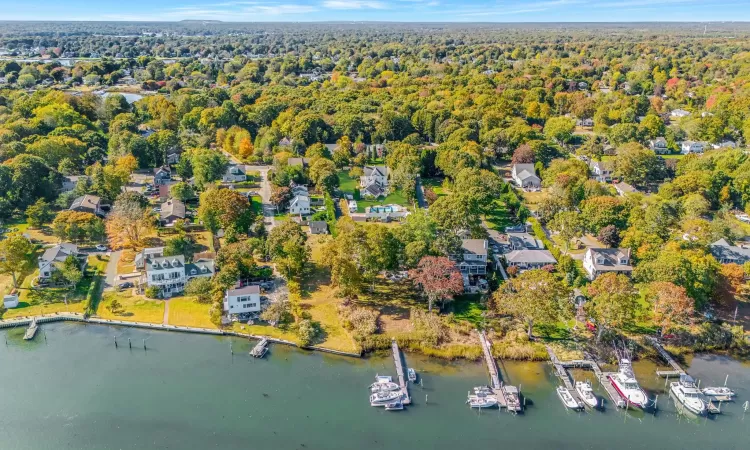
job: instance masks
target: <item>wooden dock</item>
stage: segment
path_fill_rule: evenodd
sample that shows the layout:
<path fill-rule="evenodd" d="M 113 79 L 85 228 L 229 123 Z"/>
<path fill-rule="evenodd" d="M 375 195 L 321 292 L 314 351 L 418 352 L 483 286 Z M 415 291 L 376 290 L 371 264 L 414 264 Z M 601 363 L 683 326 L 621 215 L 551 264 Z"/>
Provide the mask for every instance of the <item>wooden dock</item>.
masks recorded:
<path fill-rule="evenodd" d="M 501 381 L 498 367 L 491 351 L 491 344 L 483 331 L 478 332 L 483 351 L 485 361 L 489 374 L 491 382 L 491 387 L 498 400 L 498 407 L 505 408 L 510 412 L 517 413 L 523 411 L 523 406 L 520 399 L 521 392 L 514 386 L 506 385 Z"/>
<path fill-rule="evenodd" d="M 569 368 L 574 368 L 589 369 L 593 371 L 602 388 L 606 391 L 612 402 L 618 407 L 625 407 L 626 405 L 609 380 L 609 376 L 613 374 L 612 372 L 603 372 L 596 361 L 588 355 L 589 359 L 563 361 L 558 358 L 550 346 L 545 346 L 550 357 L 552 363 L 555 368 L 555 374 L 560 378 L 567 389 L 571 390 L 571 394 L 576 398 L 580 400 L 577 391 L 575 391 L 575 381 L 567 370 Z"/>
<path fill-rule="evenodd" d="M 408 390 L 408 386 L 402 359 L 402 356 L 397 343 L 395 339 L 392 339 L 392 352 L 396 369 L 398 379 L 398 383 L 401 389 L 402 397 L 401 403 L 404 405 L 407 405 L 411 403 L 411 401 Z"/>
<path fill-rule="evenodd" d="M 656 374 L 662 377 L 677 377 L 688 374 L 682 368 L 674 359 L 663 347 L 656 338 L 649 337 L 648 339 L 660 355 L 674 370 L 668 371 L 657 371 Z"/>

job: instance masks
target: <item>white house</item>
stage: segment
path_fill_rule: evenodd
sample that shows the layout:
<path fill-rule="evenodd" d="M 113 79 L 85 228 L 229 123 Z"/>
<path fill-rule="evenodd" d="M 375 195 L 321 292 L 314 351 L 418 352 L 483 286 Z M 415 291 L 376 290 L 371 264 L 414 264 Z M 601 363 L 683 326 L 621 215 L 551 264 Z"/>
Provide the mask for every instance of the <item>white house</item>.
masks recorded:
<path fill-rule="evenodd" d="M 356 200 L 349 200 L 347 204 L 348 204 L 348 208 L 350 213 L 354 213 L 357 212 L 358 208 L 358 204 L 357 204 Z"/>
<path fill-rule="evenodd" d="M 38 264 L 39 274 L 38 278 L 40 282 L 45 282 L 49 280 L 57 269 L 57 264 L 62 264 L 69 256 L 73 256 L 77 258 L 81 266 L 82 271 L 85 267 L 88 259 L 83 255 L 79 254 L 77 245 L 70 243 L 62 243 L 49 248 L 38 259 Z"/>
<path fill-rule="evenodd" d="M 186 264 L 183 254 L 175 256 L 163 256 L 150 258 L 144 265 L 146 272 L 141 282 L 150 287 L 155 286 L 159 287 L 163 297 L 170 297 L 183 291 L 186 283 L 192 278 L 201 277 L 210 277 L 214 275 L 215 270 L 213 260 L 200 260 Z"/>
<path fill-rule="evenodd" d="M 668 148 L 666 139 L 663 137 L 658 137 L 649 141 L 649 145 L 650 149 L 654 151 L 657 154 L 665 154 L 670 152 Z"/>
<path fill-rule="evenodd" d="M 670 112 L 670 116 L 674 118 L 680 118 L 688 116 L 692 113 L 683 109 L 676 109 Z"/>
<path fill-rule="evenodd" d="M 588 248 L 583 261 L 583 266 L 590 280 L 594 280 L 599 275 L 611 272 L 629 275 L 634 268 L 630 264 L 630 249 L 624 248 Z"/>
<path fill-rule="evenodd" d="M 223 304 L 224 311 L 228 314 L 237 314 L 254 312 L 258 312 L 261 310 L 260 301 L 260 290 L 259 286 L 255 285 L 240 288 L 230 289 L 225 292 Z"/>
<path fill-rule="evenodd" d="M 735 142 L 730 140 L 726 140 L 716 144 L 711 144 L 712 149 L 732 148 L 736 148 L 737 146 Z"/>
<path fill-rule="evenodd" d="M 222 177 L 222 182 L 243 182 L 247 180 L 246 171 L 245 173 L 244 167 L 237 165 L 232 165 L 227 168 L 225 173 Z"/>
<path fill-rule="evenodd" d="M 522 188 L 526 188 L 537 189 L 541 187 L 541 179 L 536 175 L 534 165 L 529 163 L 525 163 L 521 164 L 513 164 L 511 175 L 517 185 Z"/>
<path fill-rule="evenodd" d="M 610 162 L 602 161 L 592 161 L 590 164 L 591 173 L 593 178 L 600 182 L 610 182 L 612 179 L 613 170 L 612 169 L 612 165 Z"/>
<path fill-rule="evenodd" d="M 386 195 L 388 190 L 388 168 L 385 166 L 365 166 L 363 169 L 363 174 L 360 178 L 360 186 L 362 195 L 366 197 L 377 197 Z"/>
<path fill-rule="evenodd" d="M 310 198 L 305 195 L 296 195 L 289 204 L 289 213 L 293 215 L 309 215 L 311 211 L 310 206 Z"/>
<path fill-rule="evenodd" d="M 594 123 L 593 119 L 589 118 L 584 118 L 586 119 L 581 119 L 576 122 L 576 125 L 580 127 L 589 128 L 594 127 Z"/>
<path fill-rule="evenodd" d="M 703 153 L 705 149 L 705 145 L 703 142 L 689 141 L 682 141 L 681 144 L 681 153 L 685 154 L 694 153 Z"/>

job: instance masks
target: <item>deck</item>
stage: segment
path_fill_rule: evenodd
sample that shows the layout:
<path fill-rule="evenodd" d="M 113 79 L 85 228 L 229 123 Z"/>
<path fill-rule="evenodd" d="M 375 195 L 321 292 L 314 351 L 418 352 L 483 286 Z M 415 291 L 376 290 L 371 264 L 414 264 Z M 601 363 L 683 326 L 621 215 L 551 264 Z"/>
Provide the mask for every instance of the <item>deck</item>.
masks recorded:
<path fill-rule="evenodd" d="M 407 405 L 411 403 L 411 401 L 408 390 L 407 380 L 403 364 L 402 356 L 397 343 L 395 339 L 392 339 L 392 352 L 396 369 L 398 379 L 398 383 L 401 389 L 402 397 L 401 403 L 404 405 Z"/>

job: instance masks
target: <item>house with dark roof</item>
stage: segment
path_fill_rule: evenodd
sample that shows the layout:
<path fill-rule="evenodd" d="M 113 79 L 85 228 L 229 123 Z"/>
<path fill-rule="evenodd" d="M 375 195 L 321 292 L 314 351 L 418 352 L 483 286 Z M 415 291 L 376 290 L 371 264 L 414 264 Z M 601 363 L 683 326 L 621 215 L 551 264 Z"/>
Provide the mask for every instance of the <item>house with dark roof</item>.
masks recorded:
<path fill-rule="evenodd" d="M 514 164 L 511 171 L 511 177 L 519 187 L 527 189 L 537 189 L 541 188 L 541 179 L 536 174 L 534 164 L 526 163 Z"/>
<path fill-rule="evenodd" d="M 171 179 L 171 170 L 167 167 L 161 167 L 154 169 L 154 173 L 153 184 L 154 186 L 158 186 L 169 183 Z"/>
<path fill-rule="evenodd" d="M 631 253 L 629 248 L 588 248 L 583 260 L 583 266 L 590 280 L 596 279 L 600 274 L 612 272 L 629 275 L 633 272 L 633 268 L 630 262 Z"/>
<path fill-rule="evenodd" d="M 378 197 L 387 195 L 388 191 L 388 168 L 385 166 L 365 166 L 363 169 L 363 174 L 360 178 L 360 182 L 361 194 L 365 197 Z"/>
<path fill-rule="evenodd" d="M 38 280 L 42 283 L 47 282 L 52 277 L 54 272 L 58 270 L 58 265 L 64 263 L 69 256 L 75 257 L 79 262 L 80 269 L 83 271 L 87 264 L 87 255 L 79 253 L 77 245 L 70 243 L 62 243 L 49 248 L 37 260 L 39 272 Z"/>
<path fill-rule="evenodd" d="M 75 211 L 92 213 L 98 216 L 104 217 L 106 213 L 102 208 L 102 202 L 100 197 L 93 195 L 88 195 L 88 194 L 76 198 L 71 205 L 69 209 Z"/>
<path fill-rule="evenodd" d="M 730 264 L 732 263 L 742 265 L 750 260 L 750 248 L 743 247 L 730 244 L 727 240 L 723 238 L 709 245 L 712 254 L 717 261 L 722 264 Z"/>
<path fill-rule="evenodd" d="M 508 244 L 511 250 L 529 250 L 544 249 L 544 245 L 542 241 L 527 233 L 523 232 L 514 232 L 510 233 L 507 233 Z"/>
<path fill-rule="evenodd" d="M 186 206 L 181 200 L 171 199 L 161 204 L 160 215 L 160 221 L 162 225 L 167 226 L 173 225 L 176 220 L 185 219 L 186 215 Z"/>

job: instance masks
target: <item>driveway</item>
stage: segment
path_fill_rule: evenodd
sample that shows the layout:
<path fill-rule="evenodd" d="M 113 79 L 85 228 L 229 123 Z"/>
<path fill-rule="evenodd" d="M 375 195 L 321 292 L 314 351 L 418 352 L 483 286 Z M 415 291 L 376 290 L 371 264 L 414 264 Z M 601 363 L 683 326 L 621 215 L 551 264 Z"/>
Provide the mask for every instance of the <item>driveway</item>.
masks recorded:
<path fill-rule="evenodd" d="M 263 213 L 264 217 L 264 221 L 266 228 L 269 232 L 275 227 L 276 223 L 274 215 L 275 211 L 275 207 L 270 203 L 271 191 L 270 181 L 268 179 L 269 166 L 247 166 L 248 170 L 259 172 L 261 179 L 260 188 L 258 192 L 262 200 Z"/>
<path fill-rule="evenodd" d="M 425 200 L 424 195 L 424 191 L 421 182 L 421 177 L 417 176 L 416 179 L 415 189 L 416 193 L 416 197 L 418 204 L 420 208 L 427 208 L 427 203 Z"/>
<path fill-rule="evenodd" d="M 116 285 L 117 279 L 117 266 L 122 254 L 122 250 L 110 252 L 110 257 L 106 267 L 105 276 L 105 283 L 104 288 L 108 290 L 114 289 Z"/>

